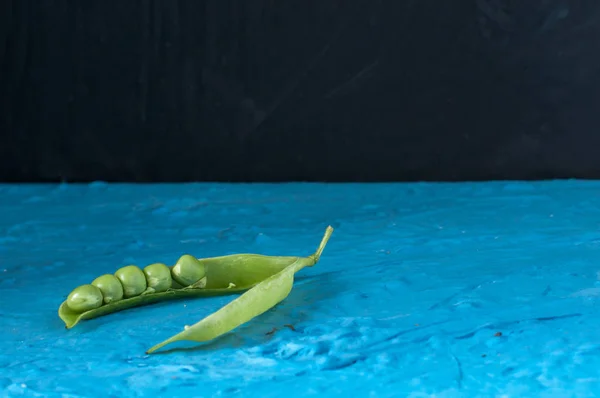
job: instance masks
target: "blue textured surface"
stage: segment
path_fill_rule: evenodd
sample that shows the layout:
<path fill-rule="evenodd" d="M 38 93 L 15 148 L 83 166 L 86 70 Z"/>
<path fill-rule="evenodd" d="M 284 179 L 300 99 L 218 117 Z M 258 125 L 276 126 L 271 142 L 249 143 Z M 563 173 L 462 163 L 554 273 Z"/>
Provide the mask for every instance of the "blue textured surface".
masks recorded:
<path fill-rule="evenodd" d="M 294 184 L 280 185 L 92 185 L 0 186 L 0 317 L 0 388 L 5 396 L 83 397 L 98 396 L 121 397 L 236 397 L 352 396 L 357 397 L 591 397 L 600 395 L 600 350 L 598 298 L 600 294 L 600 182 L 567 181 L 536 183 L 341 185 Z M 146 356 L 143 351 L 226 304 L 232 297 L 176 301 L 135 309 L 84 322 L 68 332 L 56 314 L 57 308 L 72 288 L 128 263 L 173 262 L 186 251 L 200 257 L 242 252 L 291 255 L 312 254 L 328 223 L 336 229 L 318 266 L 301 271 L 291 295 L 278 307 L 206 347 L 187 343 L 171 353 Z"/>

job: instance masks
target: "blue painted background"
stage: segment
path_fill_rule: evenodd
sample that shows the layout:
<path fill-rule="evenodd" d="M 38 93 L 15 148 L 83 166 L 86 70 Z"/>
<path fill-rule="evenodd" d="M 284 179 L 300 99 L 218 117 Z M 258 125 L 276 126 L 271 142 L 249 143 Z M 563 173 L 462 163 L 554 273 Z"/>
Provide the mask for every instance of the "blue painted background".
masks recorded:
<path fill-rule="evenodd" d="M 220 397 L 343 396 L 366 397 L 592 397 L 600 395 L 600 350 L 598 297 L 600 293 L 600 182 L 569 181 L 536 183 L 328 185 L 310 184 L 254 185 L 92 185 L 0 186 L 0 388 L 4 396 L 59 397 Z M 291 295 L 278 307 L 210 345 L 180 344 L 170 353 L 146 356 L 143 351 L 226 304 L 232 297 L 175 301 L 131 310 L 84 322 L 68 332 L 57 315 L 57 309 L 71 289 L 130 262 L 141 266 L 158 261 L 172 264 L 183 252 L 202 257 L 240 252 L 292 255 L 312 254 L 328 223 L 336 229 L 318 266 L 301 271 Z"/>

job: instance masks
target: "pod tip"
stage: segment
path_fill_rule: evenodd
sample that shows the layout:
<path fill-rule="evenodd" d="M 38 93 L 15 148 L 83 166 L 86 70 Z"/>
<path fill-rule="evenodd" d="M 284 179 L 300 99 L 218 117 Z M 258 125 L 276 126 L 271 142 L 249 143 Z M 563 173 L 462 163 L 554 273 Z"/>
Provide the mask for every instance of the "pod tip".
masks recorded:
<path fill-rule="evenodd" d="M 168 344 L 174 341 L 173 337 L 155 345 L 146 351 L 147 356 L 148 355 L 151 354 Z"/>

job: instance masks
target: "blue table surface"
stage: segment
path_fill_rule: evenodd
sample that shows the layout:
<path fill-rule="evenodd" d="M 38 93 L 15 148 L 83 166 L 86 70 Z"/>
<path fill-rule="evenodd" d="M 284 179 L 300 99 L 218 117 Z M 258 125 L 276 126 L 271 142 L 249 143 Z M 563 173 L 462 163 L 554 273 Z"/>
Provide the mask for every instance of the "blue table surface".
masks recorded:
<path fill-rule="evenodd" d="M 571 181 L 440 184 L 289 184 L 235 185 L 201 184 L 128 185 L 97 183 L 86 185 L 0 185 L 0 390 L 4 396 L 57 397 L 307 397 L 600 397 L 600 182 Z M 71 289 L 127 264 L 174 263 L 183 252 L 203 257 L 243 252 L 283 255 L 311 255 L 329 223 L 336 229 L 318 265 L 301 271 L 290 295 L 283 303 L 211 344 L 182 344 L 165 353 L 147 356 L 145 350 L 228 303 L 233 296 L 174 301 L 137 308 L 83 322 L 67 331 L 56 311 Z"/>

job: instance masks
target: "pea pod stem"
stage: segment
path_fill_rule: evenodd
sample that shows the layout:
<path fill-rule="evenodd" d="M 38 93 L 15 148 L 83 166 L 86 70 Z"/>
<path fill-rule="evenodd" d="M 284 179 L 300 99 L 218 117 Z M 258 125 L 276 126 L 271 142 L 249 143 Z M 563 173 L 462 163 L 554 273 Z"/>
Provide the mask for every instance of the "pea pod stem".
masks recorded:
<path fill-rule="evenodd" d="M 146 353 L 151 354 L 169 344 L 179 341 L 185 341 L 206 342 L 230 331 L 260 315 L 277 305 L 287 297 L 293 288 L 295 274 L 306 266 L 312 266 L 318 262 L 325 247 L 334 229 L 329 225 L 316 252 L 306 258 L 299 258 L 284 269 L 262 281 L 225 306 L 190 327 L 186 327 L 183 331 L 150 348 Z M 302 261 L 309 259 L 313 261 Z"/>
<path fill-rule="evenodd" d="M 314 263 L 310 266 L 314 265 L 319 261 L 322 254 L 333 232 L 333 228 L 330 226 L 328 226 L 320 243 L 315 253 L 309 256 L 313 259 Z"/>

